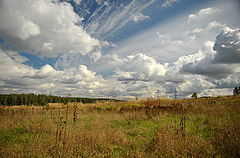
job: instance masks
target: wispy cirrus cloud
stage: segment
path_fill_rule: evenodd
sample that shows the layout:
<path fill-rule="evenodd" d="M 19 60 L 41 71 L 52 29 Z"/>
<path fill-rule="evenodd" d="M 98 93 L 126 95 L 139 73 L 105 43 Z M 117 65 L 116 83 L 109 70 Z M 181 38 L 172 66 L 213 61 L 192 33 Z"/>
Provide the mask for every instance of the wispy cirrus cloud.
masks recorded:
<path fill-rule="evenodd" d="M 104 3 L 103 4 L 101 0 L 101 3 L 97 1 L 99 5 L 95 10 L 91 13 L 85 9 L 81 9 L 78 13 L 79 15 L 83 15 L 83 17 L 89 14 L 89 18 L 85 19 L 85 28 L 90 34 L 95 36 L 96 37 L 101 37 L 105 39 L 112 36 L 118 31 L 124 27 L 130 22 L 134 22 L 136 23 L 149 18 L 149 16 L 143 14 L 142 12 L 148 7 L 155 2 L 157 2 L 157 0 L 146 0 L 140 1 L 136 0 L 128 1 L 121 3 L 120 2 L 104 1 Z M 91 3 L 87 0 L 81 2 L 83 3 L 86 1 L 85 5 L 88 5 L 88 8 L 96 4 L 92 3 Z"/>
<path fill-rule="evenodd" d="M 165 0 L 162 4 L 161 6 L 165 8 L 172 7 L 172 6 L 174 3 L 178 3 L 180 1 L 178 0 Z"/>

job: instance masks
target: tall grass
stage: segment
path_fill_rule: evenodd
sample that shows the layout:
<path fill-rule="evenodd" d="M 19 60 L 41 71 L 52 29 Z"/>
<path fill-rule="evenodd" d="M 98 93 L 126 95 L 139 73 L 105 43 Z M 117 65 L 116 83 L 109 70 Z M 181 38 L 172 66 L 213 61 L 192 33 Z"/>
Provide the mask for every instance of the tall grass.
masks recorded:
<path fill-rule="evenodd" d="M 69 103 L 68 105 L 58 104 L 51 104 L 47 107 L 29 107 L 25 106 L 17 107 L 0 107 L 0 113 L 1 117 L 0 122 L 0 157 L 240 157 L 240 97 L 219 97 L 215 98 L 208 98 L 185 100 L 171 100 L 167 99 L 151 100 L 141 100 L 115 103 L 111 102 L 98 102 L 94 104 Z"/>

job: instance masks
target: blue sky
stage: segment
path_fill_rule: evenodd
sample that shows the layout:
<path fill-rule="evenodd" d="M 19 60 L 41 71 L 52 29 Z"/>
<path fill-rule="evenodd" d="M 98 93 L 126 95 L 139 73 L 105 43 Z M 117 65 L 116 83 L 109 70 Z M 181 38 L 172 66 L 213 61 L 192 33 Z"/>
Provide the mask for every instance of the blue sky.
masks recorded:
<path fill-rule="evenodd" d="M 48 0 L 15 0 L 11 1 L 3 0 L 0 9 L 0 52 L 1 56 L 0 63 L 0 85 L 1 93 L 43 93 L 48 94 L 51 90 L 54 95 L 64 95 L 70 93 L 74 96 L 93 97 L 109 97 L 125 99 L 140 97 L 171 97 L 176 88 L 179 92 L 179 97 L 189 97 L 193 92 L 197 92 L 200 96 L 211 95 L 227 95 L 232 93 L 232 89 L 240 84 L 239 53 L 240 48 L 239 17 L 239 1 L 235 0 L 226 1 L 222 0 L 126 0 Z"/>

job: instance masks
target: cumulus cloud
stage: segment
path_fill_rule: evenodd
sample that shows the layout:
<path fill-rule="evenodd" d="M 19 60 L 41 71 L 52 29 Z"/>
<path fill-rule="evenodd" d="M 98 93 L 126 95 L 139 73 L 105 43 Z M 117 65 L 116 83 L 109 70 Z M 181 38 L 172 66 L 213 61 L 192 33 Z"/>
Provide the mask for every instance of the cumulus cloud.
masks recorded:
<path fill-rule="evenodd" d="M 23 21 L 21 29 L 19 31 L 18 37 L 23 40 L 25 40 L 31 37 L 33 37 L 40 34 L 41 32 L 39 26 L 32 22 L 24 18 L 23 17 Z"/>
<path fill-rule="evenodd" d="M 49 65 L 45 65 L 38 69 L 33 68 L 16 61 L 7 55 L 8 51 L 0 50 L 0 85 L 1 93 L 43 93 L 48 94 L 51 90 L 53 95 L 61 95 L 63 96 L 70 93 L 74 96 L 91 97 L 112 97 L 122 99 L 126 99 L 133 98 L 136 96 L 152 96 L 159 86 L 154 88 L 153 82 L 149 82 L 139 81 L 135 84 L 129 83 L 123 84 L 119 81 L 112 77 L 108 78 L 104 78 L 100 75 L 93 71 L 89 70 L 87 66 L 83 65 L 80 65 L 73 68 L 67 68 L 63 70 L 58 70 Z M 109 62 L 108 58 L 109 59 L 114 59 L 119 64 L 120 57 L 114 56 L 104 56 L 105 59 L 102 61 Z M 110 65 L 115 63 L 109 63 Z M 164 93 L 164 90 L 161 91 Z"/>
<path fill-rule="evenodd" d="M 187 60 L 182 66 L 181 72 L 192 74 L 197 74 L 206 76 L 219 79 L 226 78 L 231 75 L 235 73 L 237 69 L 237 65 L 236 64 L 239 64 L 240 58 L 240 33 L 239 29 L 231 29 L 227 27 L 225 27 L 219 34 L 216 38 L 216 39 L 215 43 L 211 41 L 209 41 L 205 42 L 202 49 L 197 53 L 193 55 L 191 55 L 192 60 Z M 178 60 L 181 60 L 181 58 L 189 58 L 189 56 L 185 57 L 182 57 Z M 210 24 L 212 26 L 216 24 L 215 22 Z M 234 64 L 236 65 L 228 65 L 230 64 Z"/>
<path fill-rule="evenodd" d="M 165 0 L 161 6 L 165 8 L 172 7 L 173 4 L 179 2 L 179 0 Z"/>
<path fill-rule="evenodd" d="M 48 78 L 55 77 L 59 77 L 60 74 L 63 74 L 59 71 L 56 71 L 53 67 L 47 64 L 43 66 L 38 70 L 36 70 L 36 72 L 30 77 L 37 78 Z"/>
<path fill-rule="evenodd" d="M 0 7 L 0 36 L 7 42 L 8 48 L 13 49 L 17 51 L 23 51 L 38 54 L 49 57 L 55 57 L 62 53 L 75 53 L 86 54 L 92 51 L 96 47 L 100 45 L 100 42 L 96 39 L 92 38 L 83 28 L 81 25 L 82 18 L 77 15 L 73 10 L 72 6 L 68 3 L 58 1 L 46 0 L 16 0 L 10 1 L 6 0 L 2 0 Z"/>
<path fill-rule="evenodd" d="M 222 28 L 226 27 L 226 24 L 222 24 L 216 21 L 213 21 L 209 23 L 206 29 L 209 30 L 213 30 L 213 29 L 218 31 L 224 29 Z"/>
<path fill-rule="evenodd" d="M 8 77 L 15 78 L 19 77 L 20 78 L 29 75 L 33 74 L 35 71 L 30 67 L 23 64 L 22 63 L 27 60 L 23 57 L 19 55 L 15 52 L 11 51 L 5 51 L 1 49 L 0 50 L 0 74 L 2 81 L 6 81 L 10 78 Z"/>
<path fill-rule="evenodd" d="M 188 23 L 190 23 L 196 20 L 202 19 L 207 17 L 208 16 L 215 14 L 218 10 L 219 9 L 211 8 L 206 8 L 202 9 L 198 12 L 195 14 L 190 14 L 188 17 Z"/>
<path fill-rule="evenodd" d="M 215 78 L 224 78 L 233 73 L 235 72 L 233 70 L 231 66 L 220 64 L 216 64 L 212 63 L 212 59 L 213 60 L 216 53 L 213 49 L 214 42 L 212 41 L 208 41 L 204 43 L 202 48 L 198 53 L 191 55 L 192 60 L 188 60 L 187 62 L 182 65 L 182 67 L 181 71 L 185 73 L 196 74 L 203 75 Z"/>
<path fill-rule="evenodd" d="M 173 92 L 173 88 L 170 87 L 177 87 L 180 95 L 187 96 L 194 92 L 198 93 L 202 96 L 228 94 L 232 94 L 232 87 L 236 87 L 239 83 L 239 75 L 240 71 L 239 66 L 239 60 L 234 61 L 230 60 L 226 61 L 227 60 L 216 60 L 219 55 L 219 50 L 222 50 L 222 47 L 229 49 L 221 52 L 223 55 L 227 55 L 223 59 L 232 59 L 228 56 L 234 56 L 238 49 L 238 43 L 239 39 L 238 35 L 239 33 L 239 29 L 231 29 L 226 27 L 220 32 L 215 41 L 208 41 L 204 42 L 201 48 L 197 53 L 180 57 L 178 60 L 171 64 L 167 67 L 167 71 L 165 75 L 165 82 L 170 73 L 170 83 L 164 86 L 168 91 Z M 194 32 L 199 33 L 207 30 L 206 29 L 219 29 L 226 26 L 222 25 L 216 22 L 212 22 L 207 25 L 205 29 L 195 29 Z M 179 78 L 181 82 L 174 82 L 174 81 Z M 177 76 L 178 73 L 182 73 L 182 75 Z M 171 78 L 175 79 L 171 83 Z M 216 48 L 216 45 L 221 46 Z"/>
<path fill-rule="evenodd" d="M 215 55 L 213 62 L 218 63 L 225 63 L 227 64 L 240 63 L 240 28 L 232 29 L 228 27 L 225 27 L 216 38 L 216 40 L 215 44 L 213 48 L 217 53 Z"/>
<path fill-rule="evenodd" d="M 203 27 L 196 27 L 191 30 L 192 31 L 187 31 L 186 34 L 191 37 L 189 38 L 194 42 L 202 38 L 210 35 L 215 36 L 223 29 L 226 27 L 226 24 L 223 24 L 216 21 L 211 21 L 208 23 Z"/>
<path fill-rule="evenodd" d="M 12 51 L 5 51 L 5 55 L 9 56 L 7 57 L 10 58 L 17 63 L 23 63 L 28 61 L 28 59 L 27 58 L 20 55 L 16 52 Z M 1 50 L 0 48 L 1 52 L 3 52 L 2 48 Z"/>
<path fill-rule="evenodd" d="M 239 70 L 233 74 L 230 75 L 226 78 L 219 80 L 209 80 L 217 86 L 215 87 L 219 89 L 224 88 L 228 88 L 232 89 L 233 87 L 237 87 L 239 85 L 240 81 L 240 72 Z"/>
<path fill-rule="evenodd" d="M 140 80 L 145 81 L 152 80 L 156 80 L 156 79 L 165 75 L 166 70 L 164 66 L 157 62 L 156 62 L 154 58 L 148 56 L 141 53 L 139 53 L 135 55 L 131 55 L 124 59 L 123 63 L 120 68 L 116 71 L 116 76 L 121 80 L 136 81 Z"/>
<path fill-rule="evenodd" d="M 156 89 L 155 85 L 154 87 L 155 81 L 158 82 L 164 80 L 164 76 L 166 71 L 165 65 L 160 64 L 153 58 L 148 56 L 141 53 L 136 54 L 128 56 L 124 58 L 116 55 L 116 54 L 103 55 L 95 62 L 93 64 L 89 64 L 90 58 L 84 58 L 84 61 L 87 61 L 87 67 L 94 71 L 104 75 L 104 78 L 102 82 L 102 86 L 96 94 L 101 94 L 104 96 L 110 96 L 118 98 L 129 98 L 138 96 L 138 97 L 142 96 L 149 97 L 154 95 L 161 87 L 161 93 L 158 94 L 164 95 L 165 89 L 159 84 Z M 72 57 L 66 56 L 66 58 L 61 57 L 61 58 L 57 63 L 59 64 L 55 66 L 59 68 L 63 71 L 72 71 L 82 63 L 82 59 L 80 63 L 78 56 Z M 65 80 L 68 84 L 77 82 L 73 79 L 69 80 Z M 76 64 L 66 66 L 66 64 L 60 65 L 65 62 L 74 63 Z M 167 78 L 170 80 L 170 77 Z"/>
<path fill-rule="evenodd" d="M 76 95 L 81 95 L 86 96 L 86 92 L 90 97 L 92 90 L 92 95 L 97 94 L 99 95 L 98 89 L 103 86 L 105 81 L 101 76 L 90 70 L 84 65 L 79 65 L 76 69 L 61 70 L 57 70 L 48 64 L 43 66 L 39 69 L 33 68 L 22 63 L 25 60 L 19 60 L 21 56 L 15 54 L 17 52 L 7 51 L 0 49 L 0 88 L 2 93 L 28 93 L 32 92 L 39 93 L 47 93 L 51 91 L 56 95 L 66 95 L 67 92 L 72 93 Z"/>
<path fill-rule="evenodd" d="M 179 95 L 184 96 L 188 96 L 195 92 L 198 93 L 202 92 L 208 89 L 209 89 L 215 85 L 211 82 L 206 80 L 200 76 L 185 76 L 185 82 L 182 83 L 177 86 L 177 88 Z"/>
<path fill-rule="evenodd" d="M 206 41 L 202 46 L 202 47 L 197 53 L 184 56 L 181 57 L 173 63 L 173 66 L 176 71 L 181 71 L 183 65 L 191 63 L 197 63 L 203 61 L 201 60 L 206 60 L 206 62 L 212 61 L 211 60 L 213 57 L 215 53 L 212 49 L 212 48 L 214 44 L 214 42 L 212 41 Z"/>
<path fill-rule="evenodd" d="M 196 74 L 203 75 L 219 79 L 220 78 L 224 78 L 233 73 L 235 72 L 230 67 L 226 65 L 213 64 L 205 65 L 201 65 L 204 64 L 204 60 L 203 60 L 196 64 L 192 63 L 189 63 L 185 65 L 183 65 L 182 70 L 183 72 L 192 74 Z"/>

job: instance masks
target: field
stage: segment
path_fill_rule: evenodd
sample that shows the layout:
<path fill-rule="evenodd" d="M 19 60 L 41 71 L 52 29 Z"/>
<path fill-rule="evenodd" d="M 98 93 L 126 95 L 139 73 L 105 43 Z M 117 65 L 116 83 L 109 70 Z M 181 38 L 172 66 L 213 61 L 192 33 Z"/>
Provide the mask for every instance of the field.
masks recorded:
<path fill-rule="evenodd" d="M 50 104 L 46 106 L 1 106 L 0 111 L 0 157 L 69 157 L 107 157 L 111 158 L 118 157 L 154 157 L 214 157 L 218 158 L 223 157 L 240 157 L 240 97 L 234 96 L 223 97 L 176 100 L 165 99 L 151 100 L 141 100 L 121 102 L 99 102 L 92 104 L 71 103 L 67 104 Z"/>

